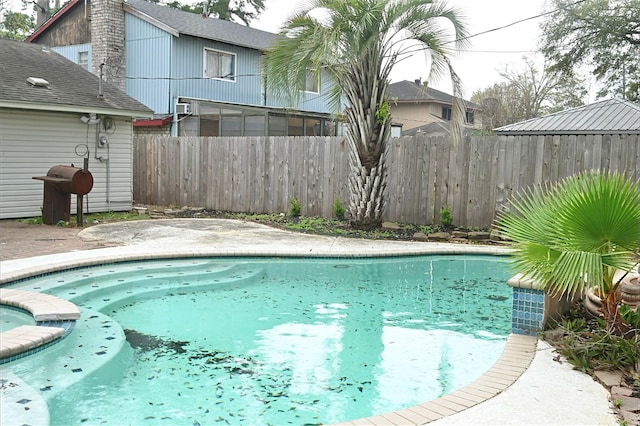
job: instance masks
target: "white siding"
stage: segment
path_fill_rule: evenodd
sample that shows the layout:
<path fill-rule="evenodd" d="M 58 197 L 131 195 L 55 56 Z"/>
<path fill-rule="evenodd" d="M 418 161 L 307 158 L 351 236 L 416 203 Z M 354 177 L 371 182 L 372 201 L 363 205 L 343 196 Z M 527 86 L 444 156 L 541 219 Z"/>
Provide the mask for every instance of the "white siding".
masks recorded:
<path fill-rule="evenodd" d="M 130 210 L 132 205 L 132 127 L 130 118 L 112 117 L 115 125 L 108 133 L 109 143 L 107 148 L 96 148 L 97 125 L 86 125 L 80 121 L 81 114 L 49 112 L 38 112 L 23 110 L 0 109 L 0 219 L 40 216 L 43 200 L 44 182 L 32 179 L 35 176 L 45 176 L 52 166 L 73 164 L 77 167 L 82 167 L 84 154 L 89 148 L 89 171 L 93 174 L 94 184 L 92 191 L 84 197 L 84 212 L 123 211 Z M 76 195 L 71 194 L 71 215 L 76 213 Z M 103 156 L 110 159 L 102 162 L 95 157 Z"/>

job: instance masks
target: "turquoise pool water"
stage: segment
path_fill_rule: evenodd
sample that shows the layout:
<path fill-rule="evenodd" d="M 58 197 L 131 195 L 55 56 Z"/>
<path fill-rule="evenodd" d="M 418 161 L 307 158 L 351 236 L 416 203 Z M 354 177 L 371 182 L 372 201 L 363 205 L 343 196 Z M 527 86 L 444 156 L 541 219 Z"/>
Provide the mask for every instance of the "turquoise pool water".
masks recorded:
<path fill-rule="evenodd" d="M 176 425 L 215 424 L 286 424 L 331 423 L 388 412 L 434 399 L 474 381 L 498 359 L 511 326 L 510 288 L 505 284 L 511 274 L 504 258 L 492 256 L 425 256 L 415 257 L 352 259 L 236 258 L 172 260 L 118 264 L 45 276 L 11 286 L 42 291 L 68 299 L 79 305 L 83 314 L 72 333 L 63 341 L 39 353 L 5 365 L 44 395 L 49 405 L 52 424 Z"/>
<path fill-rule="evenodd" d="M 23 310 L 12 307 L 5 305 L 0 305 L 0 332 L 4 332 L 19 326 L 22 325 L 36 325 L 32 315 Z"/>

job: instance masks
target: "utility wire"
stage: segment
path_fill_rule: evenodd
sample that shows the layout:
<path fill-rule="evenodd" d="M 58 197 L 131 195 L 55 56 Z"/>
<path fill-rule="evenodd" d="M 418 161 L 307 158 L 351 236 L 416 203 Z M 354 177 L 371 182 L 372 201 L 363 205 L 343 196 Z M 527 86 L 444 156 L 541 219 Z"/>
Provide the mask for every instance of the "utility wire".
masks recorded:
<path fill-rule="evenodd" d="M 482 35 L 504 29 L 518 24 L 524 22 L 542 17 L 548 15 L 553 14 L 561 10 L 563 8 L 559 8 L 548 12 L 546 12 L 516 21 L 510 23 L 499 27 L 494 28 L 471 35 L 458 39 L 449 42 L 449 43 L 461 41 L 466 40 Z M 566 6 L 567 7 L 571 7 L 584 2 L 588 0 L 579 0 Z"/>

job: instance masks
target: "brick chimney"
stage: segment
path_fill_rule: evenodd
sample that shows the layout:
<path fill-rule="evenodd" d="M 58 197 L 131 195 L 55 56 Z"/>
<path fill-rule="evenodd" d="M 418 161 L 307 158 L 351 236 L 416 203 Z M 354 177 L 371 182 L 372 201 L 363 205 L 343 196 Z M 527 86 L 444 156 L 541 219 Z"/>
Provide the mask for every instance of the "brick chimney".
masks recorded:
<path fill-rule="evenodd" d="M 93 74 L 100 75 L 100 65 L 104 62 L 103 73 L 104 81 L 113 84 L 124 91 L 126 87 L 125 70 L 125 19 L 122 0 L 91 0 L 91 33 L 92 55 L 91 61 Z"/>

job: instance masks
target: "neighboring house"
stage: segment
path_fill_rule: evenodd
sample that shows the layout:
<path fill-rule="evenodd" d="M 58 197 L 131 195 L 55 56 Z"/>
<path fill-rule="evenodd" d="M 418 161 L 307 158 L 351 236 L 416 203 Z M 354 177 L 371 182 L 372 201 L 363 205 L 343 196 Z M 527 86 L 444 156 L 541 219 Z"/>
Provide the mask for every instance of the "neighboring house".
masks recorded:
<path fill-rule="evenodd" d="M 50 168 L 59 165 L 83 167 L 84 159 L 88 157 L 88 168 L 94 179 L 93 189 L 84 198 L 83 204 L 86 212 L 125 211 L 132 208 L 132 160 L 133 118 L 140 117 L 150 118 L 154 114 L 151 110 L 109 83 L 101 83 L 96 76 L 44 46 L 4 39 L 0 39 L 0 159 L 0 219 L 40 216 L 43 203 L 43 182 L 32 178 L 46 175 Z M 73 213 L 75 213 L 76 196 L 71 195 Z"/>
<path fill-rule="evenodd" d="M 290 108 L 286 101 L 275 98 L 261 72 L 261 59 L 266 49 L 277 39 L 278 35 L 231 22 L 187 12 L 143 0 L 72 0 L 29 37 L 28 41 L 47 45 L 73 61 L 86 67 L 97 75 L 102 73 L 106 81 L 112 82 L 155 112 L 154 119 L 134 123 L 137 133 L 155 132 L 183 136 L 336 135 L 337 127 L 324 95 L 329 91 L 329 78 L 314 78 L 311 72 L 298 104 Z"/>
<path fill-rule="evenodd" d="M 450 136 L 450 122 L 433 122 L 428 124 L 417 127 L 407 130 L 402 130 L 402 136 L 408 136 L 425 135 L 430 137 L 445 136 Z M 474 129 L 467 127 L 463 128 L 463 136 L 472 136 Z"/>
<path fill-rule="evenodd" d="M 494 129 L 495 135 L 622 135 L 629 134 L 636 135 L 640 134 L 640 105 L 627 101 L 613 98 L 601 101 L 509 125 Z"/>
<path fill-rule="evenodd" d="M 389 84 L 389 98 L 391 114 L 394 122 L 402 125 L 404 135 L 406 131 L 432 123 L 445 123 L 451 121 L 453 96 L 422 84 L 419 79 L 414 82 L 406 81 Z M 481 121 L 479 115 L 480 106 L 468 101 L 464 101 L 466 110 L 465 119 L 466 126 L 475 129 L 481 129 Z"/>

